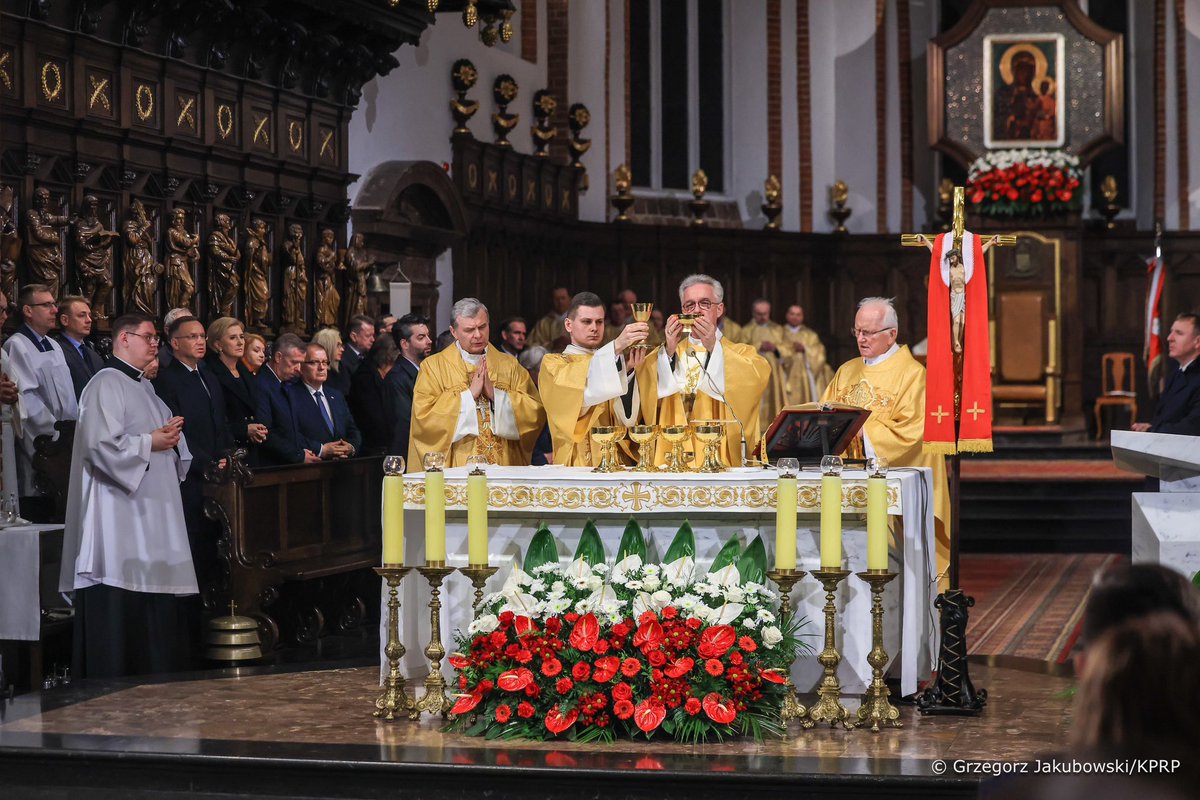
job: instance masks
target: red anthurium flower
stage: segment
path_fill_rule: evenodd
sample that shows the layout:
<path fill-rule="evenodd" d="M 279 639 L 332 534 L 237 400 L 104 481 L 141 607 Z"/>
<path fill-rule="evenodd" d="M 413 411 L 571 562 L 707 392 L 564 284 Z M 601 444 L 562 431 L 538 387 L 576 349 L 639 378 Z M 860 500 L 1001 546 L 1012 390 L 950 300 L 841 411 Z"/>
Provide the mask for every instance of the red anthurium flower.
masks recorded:
<path fill-rule="evenodd" d="M 665 719 L 666 713 L 665 707 L 660 703 L 645 699 L 634 708 L 634 721 L 642 731 L 649 733 L 659 727 Z"/>
<path fill-rule="evenodd" d="M 702 708 L 708 717 L 719 724 L 729 724 L 737 717 L 733 702 L 713 691 L 707 695 L 702 702 Z"/>
<path fill-rule="evenodd" d="M 689 657 L 684 657 L 676 660 L 666 668 L 665 673 L 668 677 L 675 678 L 681 677 L 691 671 L 694 665 L 694 660 Z"/>
<path fill-rule="evenodd" d="M 502 704 L 495 709 L 495 718 L 497 722 L 506 723 L 511 719 L 512 709 L 506 704 Z"/>
<path fill-rule="evenodd" d="M 620 669 L 621 673 L 627 677 L 631 677 L 636 676 L 641 667 L 641 662 L 636 658 L 631 657 L 625 659 L 621 664 Z"/>
<path fill-rule="evenodd" d="M 610 680 L 614 677 L 621 665 L 620 659 L 614 656 L 607 656 L 596 660 L 594 672 L 592 676 L 593 680 L 600 683 L 604 683 Z"/>
<path fill-rule="evenodd" d="M 617 700 L 613 707 L 613 712 L 620 720 L 628 720 L 634 713 L 634 705 L 628 700 Z"/>
<path fill-rule="evenodd" d="M 760 673 L 763 680 L 773 683 L 780 684 L 784 684 L 786 681 L 786 676 L 782 675 L 778 670 L 772 669 L 764 670 Z"/>
<path fill-rule="evenodd" d="M 482 698 L 482 693 L 477 690 L 469 695 L 460 696 L 451 709 L 450 713 L 455 714 L 463 714 L 469 712 L 478 705 Z"/>
<path fill-rule="evenodd" d="M 656 648 L 660 646 L 665 638 L 665 634 L 662 626 L 658 621 L 656 617 L 643 622 L 635 633 L 633 639 L 633 646 L 638 647 L 648 646 L 651 648 Z"/>
<path fill-rule="evenodd" d="M 518 637 L 524 636 L 538 630 L 533 620 L 526 616 L 517 616 L 514 621 L 514 631 Z"/>
<path fill-rule="evenodd" d="M 632 700 L 633 693 L 632 688 L 628 683 L 622 681 L 613 686 L 612 695 L 615 700 Z"/>
<path fill-rule="evenodd" d="M 512 692 L 521 691 L 530 683 L 530 676 L 521 674 L 522 670 L 509 670 L 498 676 L 496 683 L 501 690 Z M 528 674 L 528 669 L 523 671 Z"/>
<path fill-rule="evenodd" d="M 588 613 L 579 619 L 572 630 L 569 639 L 570 645 L 575 649 L 586 652 L 591 650 L 599 636 L 599 624 L 594 614 Z"/>
<path fill-rule="evenodd" d="M 559 706 L 555 705 L 547 714 L 545 721 L 545 726 L 551 733 L 556 735 L 562 733 L 573 725 L 579 717 L 579 710 L 573 709 L 565 714 L 560 710 Z"/>
<path fill-rule="evenodd" d="M 562 669 L 562 663 L 556 658 L 551 658 L 544 660 L 541 666 L 541 671 L 544 676 L 549 677 L 554 677 L 561 673 Z"/>
<path fill-rule="evenodd" d="M 744 652 L 749 653 L 755 652 L 757 649 L 757 644 L 750 636 L 741 636 L 738 641 L 738 645 Z"/>
<path fill-rule="evenodd" d="M 707 658 L 719 658 L 733 645 L 737 637 L 735 629 L 729 625 L 721 625 L 708 628 L 701 633 L 698 649 L 701 656 Z"/>
<path fill-rule="evenodd" d="M 457 654 L 450 657 L 448 660 L 451 666 L 457 669 L 463 669 L 470 665 L 469 659 L 461 655 Z"/>
<path fill-rule="evenodd" d="M 690 697 L 686 701 L 685 706 L 685 710 L 689 715 L 694 716 L 700 712 L 702 708 L 701 702 L 698 698 Z"/>

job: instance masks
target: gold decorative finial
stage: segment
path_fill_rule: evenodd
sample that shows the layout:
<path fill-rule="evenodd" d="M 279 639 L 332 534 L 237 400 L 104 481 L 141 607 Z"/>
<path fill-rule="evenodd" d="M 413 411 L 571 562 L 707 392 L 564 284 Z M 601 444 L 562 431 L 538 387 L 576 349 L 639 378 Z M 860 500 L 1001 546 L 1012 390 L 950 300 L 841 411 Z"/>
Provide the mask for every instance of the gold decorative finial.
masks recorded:
<path fill-rule="evenodd" d="M 624 194 L 630 191 L 632 180 L 631 170 L 626 164 L 622 163 L 616 169 L 614 173 L 614 187 L 619 194 Z"/>
<path fill-rule="evenodd" d="M 781 183 L 777 176 L 771 174 L 764 184 L 764 193 L 766 198 L 769 203 L 778 203 L 781 198 Z"/>
<path fill-rule="evenodd" d="M 1103 180 L 1101 186 L 1101 192 L 1107 202 L 1115 202 L 1118 195 L 1118 185 L 1115 176 L 1111 175 L 1107 175 Z"/>
<path fill-rule="evenodd" d="M 698 200 L 702 199 L 707 191 L 708 183 L 708 179 L 706 174 L 703 169 L 698 169 L 693 175 L 691 180 L 693 196 Z"/>
<path fill-rule="evenodd" d="M 844 221 L 852 214 L 852 210 L 846 207 L 849 195 L 848 185 L 840 179 L 835 181 L 830 190 L 831 199 L 834 207 L 828 212 L 836 224 L 833 232 L 842 234 L 849 233 Z"/>

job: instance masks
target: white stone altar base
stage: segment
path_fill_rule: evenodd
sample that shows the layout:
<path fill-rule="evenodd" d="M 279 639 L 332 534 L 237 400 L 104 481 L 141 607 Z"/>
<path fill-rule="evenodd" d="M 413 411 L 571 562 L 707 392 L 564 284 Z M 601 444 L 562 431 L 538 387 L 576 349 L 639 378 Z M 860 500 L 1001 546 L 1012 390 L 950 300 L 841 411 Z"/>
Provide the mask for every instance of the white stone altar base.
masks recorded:
<path fill-rule="evenodd" d="M 1160 492 L 1140 492 L 1132 494 L 1132 562 L 1137 563 L 1160 563 L 1192 577 L 1200 570 L 1200 441 L 1196 437 L 1146 432 L 1112 431 L 1113 462 L 1121 469 L 1160 478 Z"/>

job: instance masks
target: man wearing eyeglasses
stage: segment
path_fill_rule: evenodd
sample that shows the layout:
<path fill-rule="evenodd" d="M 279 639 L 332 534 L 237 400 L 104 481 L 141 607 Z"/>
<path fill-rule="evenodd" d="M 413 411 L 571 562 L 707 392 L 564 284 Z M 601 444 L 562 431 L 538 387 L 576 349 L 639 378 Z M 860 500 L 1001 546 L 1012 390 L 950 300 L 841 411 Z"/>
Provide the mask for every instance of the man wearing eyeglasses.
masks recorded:
<path fill-rule="evenodd" d="M 771 365 L 750 345 L 734 342 L 719 329 L 725 313 L 723 285 L 713 277 L 695 273 L 681 281 L 679 291 L 682 313 L 695 315 L 690 337 L 685 339 L 679 315 L 669 316 L 665 329 L 665 345 L 657 353 L 658 424 L 665 426 L 682 424 L 696 420 L 728 420 L 726 433 L 720 444 L 721 457 L 726 465 L 742 466 L 744 440 L 752 450 L 760 435 L 759 406 L 771 374 Z M 702 457 L 704 448 L 692 442 L 697 466 Z"/>
<path fill-rule="evenodd" d="M 329 370 L 328 354 L 320 344 L 308 344 L 300 371 L 300 382 L 284 387 L 291 401 L 297 433 L 301 446 L 325 459 L 338 459 L 352 457 L 362 444 L 362 437 L 343 395 L 335 389 L 328 386 Z"/>
<path fill-rule="evenodd" d="M 48 335 L 56 322 L 57 304 L 49 288 L 41 284 L 28 284 L 22 287 L 17 299 L 17 305 L 22 317 L 22 323 L 4 345 L 9 374 L 17 384 L 20 394 L 18 428 L 20 444 L 17 455 L 17 470 L 22 516 L 33 521 L 49 521 L 55 510 L 51 498 L 42 495 L 34 486 L 33 456 L 35 438 L 41 434 L 58 438 L 54 423 L 78 419 L 78 405 L 72 378 L 61 346 Z"/>
<path fill-rule="evenodd" d="M 943 576 L 948 568 L 950 496 L 943 456 L 922 453 L 926 407 L 926 370 L 912 355 L 907 345 L 897 345 L 898 316 L 891 299 L 871 297 L 860 300 L 853 330 L 860 356 L 841 365 L 820 401 L 841 403 L 869 410 L 871 414 L 861 431 L 859 441 L 865 457 L 885 457 L 892 466 L 932 467 L 934 484 L 938 573 Z"/>

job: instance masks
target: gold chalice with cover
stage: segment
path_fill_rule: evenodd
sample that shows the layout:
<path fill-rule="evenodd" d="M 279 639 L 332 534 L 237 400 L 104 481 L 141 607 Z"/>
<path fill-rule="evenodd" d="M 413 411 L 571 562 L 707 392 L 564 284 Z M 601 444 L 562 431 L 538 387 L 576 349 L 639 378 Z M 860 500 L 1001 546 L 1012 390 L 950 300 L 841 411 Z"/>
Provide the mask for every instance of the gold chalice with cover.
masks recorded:
<path fill-rule="evenodd" d="M 616 455 L 616 443 L 625 436 L 626 428 L 619 426 L 596 426 L 591 429 L 591 437 L 594 442 L 601 446 L 601 462 L 591 471 L 599 473 L 609 473 L 621 471 L 622 467 Z"/>
<path fill-rule="evenodd" d="M 666 459 L 665 469 L 669 472 L 680 473 L 689 472 L 688 460 L 684 454 L 684 442 L 690 438 L 691 431 L 688 425 L 663 426 L 661 433 L 662 437 L 671 447 Z"/>
<path fill-rule="evenodd" d="M 637 425 L 629 428 L 629 439 L 639 445 L 637 465 L 632 470 L 638 472 L 652 472 L 656 470 L 654 463 L 654 443 L 659 435 L 659 427 L 652 425 Z"/>

